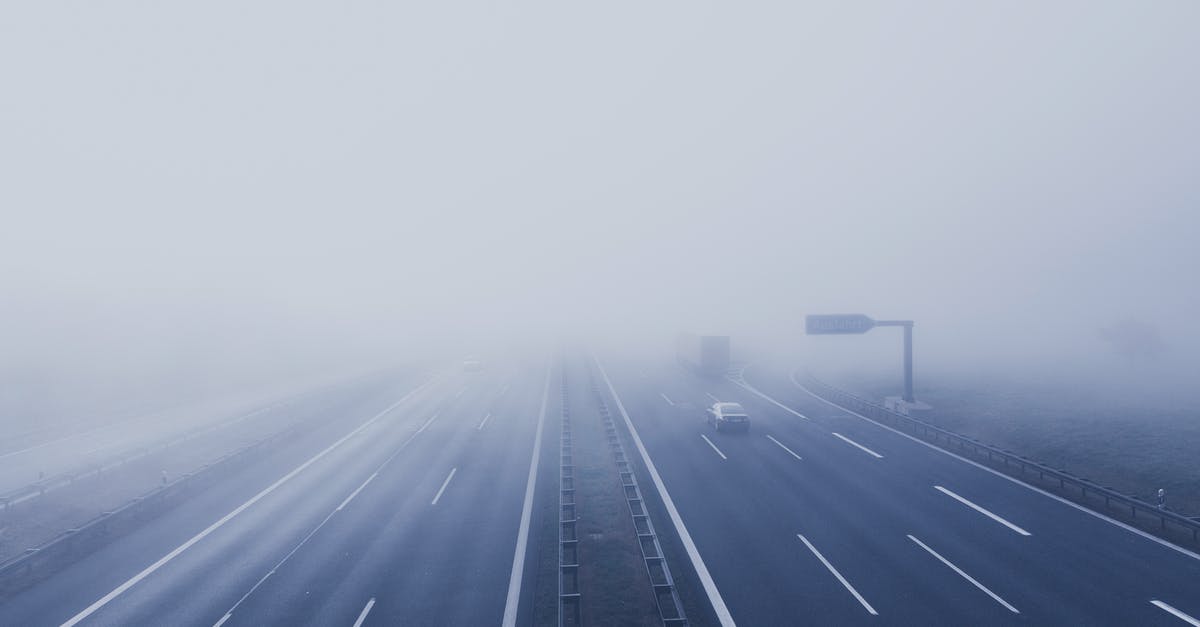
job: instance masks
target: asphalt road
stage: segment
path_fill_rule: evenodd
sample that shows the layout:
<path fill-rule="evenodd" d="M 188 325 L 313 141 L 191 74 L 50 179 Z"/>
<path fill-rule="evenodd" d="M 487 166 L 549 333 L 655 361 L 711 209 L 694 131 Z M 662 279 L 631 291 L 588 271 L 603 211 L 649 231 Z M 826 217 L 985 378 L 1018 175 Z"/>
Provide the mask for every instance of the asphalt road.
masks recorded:
<path fill-rule="evenodd" d="M 363 615 L 363 624 L 496 624 L 504 613 L 546 371 L 536 365 L 516 371 L 440 374 L 421 386 L 411 382 L 348 402 L 330 415 L 330 424 L 137 530 L 0 604 L 0 625 L 96 624 L 101 625 L 168 625 L 353 624 Z"/>
<path fill-rule="evenodd" d="M 915 624 L 1182 625 L 1200 613 L 1200 558 L 814 399 L 793 383 L 786 372 L 748 368 L 744 382 L 699 378 L 670 365 L 604 359 L 614 411 L 635 428 L 625 436 L 648 499 L 660 497 L 650 508 L 687 596 L 712 601 L 712 613 L 692 615 L 693 624 L 791 625 Z M 441 372 L 423 381 L 397 381 L 330 404 L 329 421 L 192 499 L 0 604 L 0 625 L 339 625 L 469 625 L 530 624 L 536 537 L 522 545 L 530 494 L 557 494 L 528 488 L 547 386 L 558 375 L 536 360 L 475 373 Z M 753 420 L 749 434 L 714 433 L 703 421 L 703 407 L 717 399 L 746 405 Z"/>
<path fill-rule="evenodd" d="M 698 378 L 670 364 L 655 368 L 613 361 L 605 368 L 733 621 L 748 625 L 809 624 L 896 624 L 1187 625 L 1153 600 L 1193 617 L 1200 616 L 1200 559 L 815 399 L 791 381 L 788 373 L 750 367 L 742 376 L 760 395 L 730 380 Z M 703 407 L 717 400 L 741 402 L 754 422 L 749 434 L 716 433 L 703 422 Z"/>

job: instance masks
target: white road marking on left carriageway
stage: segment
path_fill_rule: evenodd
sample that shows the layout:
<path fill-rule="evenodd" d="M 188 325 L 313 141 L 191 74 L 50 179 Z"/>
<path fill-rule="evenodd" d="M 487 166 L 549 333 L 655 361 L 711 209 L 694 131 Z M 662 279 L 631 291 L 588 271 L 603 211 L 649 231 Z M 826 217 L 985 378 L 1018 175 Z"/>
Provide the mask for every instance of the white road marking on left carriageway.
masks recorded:
<path fill-rule="evenodd" d="M 431 502 L 431 505 L 436 505 L 440 499 L 456 473 L 457 469 L 456 467 L 451 470 L 435 496 Z"/>
<path fill-rule="evenodd" d="M 518 613 L 531 522 L 533 503 L 542 438 L 550 386 L 551 368 L 547 367 L 543 393 L 532 451 L 517 538 L 502 622 L 502 627 L 515 627 Z"/>
<path fill-rule="evenodd" d="M 353 627 L 361 627 L 365 620 L 367 616 L 373 607 L 376 601 L 375 598 L 371 598 L 367 603 L 363 609 L 355 622 Z"/>
<path fill-rule="evenodd" d="M 409 392 L 397 401 L 333 443 L 245 502 L 194 536 L 99 599 L 64 623 L 61 627 L 72 627 L 90 616 L 193 546 L 315 463 L 370 426 L 390 413 L 417 392 L 427 387 L 430 382 L 428 381 Z"/>
<path fill-rule="evenodd" d="M 425 431 L 440 415 L 440 411 L 435 413 L 418 429 L 417 433 L 421 433 Z"/>
<path fill-rule="evenodd" d="M 344 509 L 346 505 L 348 505 L 352 499 L 360 493 L 372 480 L 378 476 L 378 471 L 377 471 L 371 475 L 338 506 L 335 511 L 340 511 Z"/>
<path fill-rule="evenodd" d="M 222 617 L 213 627 L 219 627 L 231 617 L 236 610 L 260 588 L 264 582 L 288 561 L 334 518 L 336 514 L 344 509 L 350 502 L 354 498 L 422 432 L 417 430 L 407 438 L 377 467 L 375 471 L 346 498 L 336 509 L 332 511 L 303 538 L 241 597 Z"/>

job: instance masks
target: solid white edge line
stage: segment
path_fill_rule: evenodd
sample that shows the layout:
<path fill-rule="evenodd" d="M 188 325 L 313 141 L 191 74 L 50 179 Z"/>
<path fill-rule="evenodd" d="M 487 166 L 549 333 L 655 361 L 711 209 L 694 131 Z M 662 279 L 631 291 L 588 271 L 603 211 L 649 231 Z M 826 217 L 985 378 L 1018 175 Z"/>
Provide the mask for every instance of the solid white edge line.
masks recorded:
<path fill-rule="evenodd" d="M 451 470 L 432 501 L 431 500 L 431 505 L 436 505 L 458 470 L 456 467 Z"/>
<path fill-rule="evenodd" d="M 1197 619 L 1185 613 L 1162 601 L 1156 599 L 1150 601 L 1151 604 L 1185 622 L 1195 627 L 1200 627 L 1200 619 Z"/>
<path fill-rule="evenodd" d="M 675 406 L 675 403 L 664 393 L 660 393 L 660 396 L 671 406 Z"/>
<path fill-rule="evenodd" d="M 532 512 L 533 500 L 540 455 L 541 442 L 550 385 L 551 369 L 548 365 L 529 470 L 517 540 L 509 583 L 506 603 L 501 627 L 514 627 L 516 623 Z"/>
<path fill-rule="evenodd" d="M 857 448 L 873 456 L 878 459 L 882 459 L 883 456 L 864 446 L 837 432 L 833 432 L 832 435 Z"/>
<path fill-rule="evenodd" d="M 874 609 L 862 596 L 818 550 L 801 534 L 796 535 L 807 547 L 837 579 L 854 597 L 871 615 L 879 615 Z"/>
<path fill-rule="evenodd" d="M 1003 606 L 1012 612 L 1019 614 L 1019 610 L 959 568 L 920 540 L 908 533 L 907 537 L 922 548 L 939 560 L 948 567 Z"/>
<path fill-rule="evenodd" d="M 356 489 L 337 507 L 335 511 L 340 511 L 356 496 L 379 474 L 375 472 Z"/>
<path fill-rule="evenodd" d="M 1028 536 L 1033 535 L 1019 526 L 1012 523 L 992 512 L 976 504 L 944 487 L 939 485 L 934 485 L 935 489 L 999 523 L 1021 535 Z"/>
<path fill-rule="evenodd" d="M 735 627 L 735 623 L 719 591 L 663 482 L 641 439 L 606 372 L 598 359 L 592 356 L 618 409 L 622 416 L 637 449 L 682 543 L 688 555 L 719 622 L 724 627 Z"/>
<path fill-rule="evenodd" d="M 767 434 L 766 437 L 798 460 L 803 461 L 802 457 L 780 442 L 771 435 Z"/>
<path fill-rule="evenodd" d="M 704 434 L 700 434 L 700 437 L 704 439 L 708 444 L 723 460 L 727 459 L 726 455 Z"/>
<path fill-rule="evenodd" d="M 488 412 L 477 427 L 477 430 L 482 430 L 482 429 L 488 421 L 490 418 L 491 414 L 492 413 Z"/>
<path fill-rule="evenodd" d="M 428 381 L 403 396 L 403 397 L 290 472 L 199 533 L 170 552 L 65 622 L 61 627 L 71 627 L 84 620 L 116 598 L 225 524 L 332 451 L 392 411 L 418 391 L 429 385 Z"/>
<path fill-rule="evenodd" d="M 375 598 L 371 598 L 367 603 L 361 612 L 354 624 L 353 627 L 361 627 L 370 611 L 373 607 L 375 603 Z"/>
<path fill-rule="evenodd" d="M 781 403 L 745 382 L 730 378 L 730 381 L 748 391 L 771 403 L 777 407 L 798 417 L 805 420 L 810 420 L 809 417 Z"/>
<path fill-rule="evenodd" d="M 713 394 L 709 393 L 706 392 L 706 396 L 707 396 L 712 400 L 717 403 L 721 402 L 719 398 L 715 397 Z"/>
<path fill-rule="evenodd" d="M 1196 553 L 1117 520 L 1034 486 L 930 443 L 883 424 L 847 408 L 822 398 L 795 380 L 794 371 L 791 378 L 794 385 L 815 399 L 919 444 L 982 470 L 1007 481 L 1082 512 L 1191 558 L 1200 561 L 1200 554 Z"/>

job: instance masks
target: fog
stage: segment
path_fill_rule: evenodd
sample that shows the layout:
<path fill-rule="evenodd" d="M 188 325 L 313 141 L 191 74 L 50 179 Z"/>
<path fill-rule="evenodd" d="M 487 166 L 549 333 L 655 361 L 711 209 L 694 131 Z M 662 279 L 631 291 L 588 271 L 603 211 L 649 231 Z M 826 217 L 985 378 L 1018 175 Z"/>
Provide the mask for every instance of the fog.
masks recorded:
<path fill-rule="evenodd" d="M 679 329 L 732 334 L 753 350 L 854 364 L 898 359 L 899 334 L 880 330 L 859 338 L 803 338 L 804 314 L 851 312 L 915 320 L 921 372 L 1032 368 L 1058 373 L 1193 372 L 1199 336 L 1191 319 L 1200 304 L 1196 164 L 1200 162 L 1200 43 L 1196 3 L 830 3 L 824 7 L 785 3 L 527 4 L 519 7 L 449 3 L 109 3 L 9 3 L 0 9 L 0 347 L 5 395 L 35 405 L 71 386 L 123 393 L 153 381 L 196 388 L 218 381 L 274 381 L 519 345 L 547 347 L 564 338 L 620 347 L 664 346 Z M 1167 346 L 1150 365 L 1128 365 L 1101 338 L 1100 330 L 1129 318 L 1157 328 Z"/>

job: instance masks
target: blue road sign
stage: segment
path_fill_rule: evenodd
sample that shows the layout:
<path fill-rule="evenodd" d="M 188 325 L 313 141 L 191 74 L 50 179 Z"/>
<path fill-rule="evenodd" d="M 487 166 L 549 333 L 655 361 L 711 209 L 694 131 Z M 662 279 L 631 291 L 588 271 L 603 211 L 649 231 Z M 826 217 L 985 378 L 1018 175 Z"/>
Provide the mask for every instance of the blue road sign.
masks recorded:
<path fill-rule="evenodd" d="M 865 333 L 876 326 L 875 320 L 863 314 L 834 314 L 830 315 L 806 315 L 806 333 L 810 335 L 823 334 L 860 334 Z"/>

